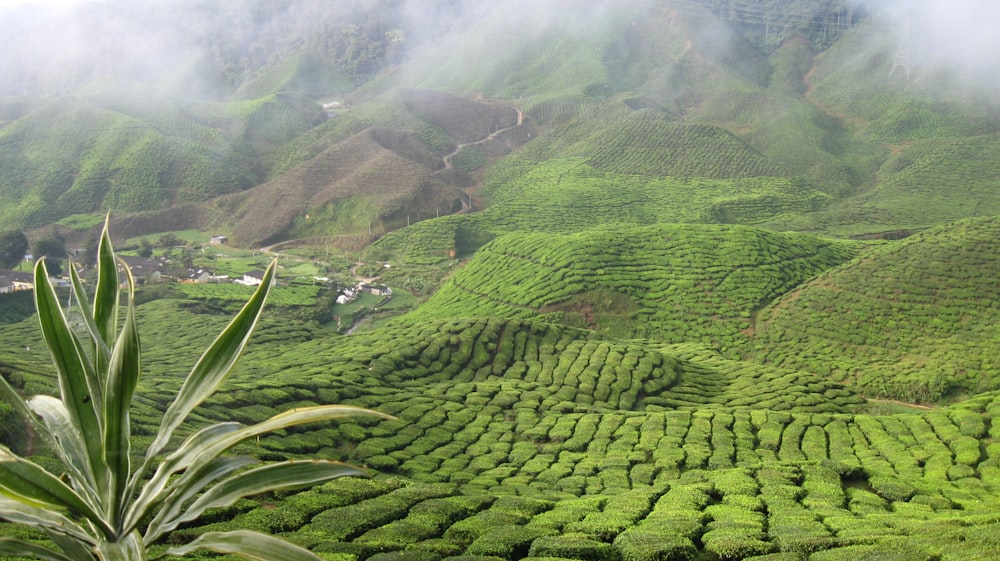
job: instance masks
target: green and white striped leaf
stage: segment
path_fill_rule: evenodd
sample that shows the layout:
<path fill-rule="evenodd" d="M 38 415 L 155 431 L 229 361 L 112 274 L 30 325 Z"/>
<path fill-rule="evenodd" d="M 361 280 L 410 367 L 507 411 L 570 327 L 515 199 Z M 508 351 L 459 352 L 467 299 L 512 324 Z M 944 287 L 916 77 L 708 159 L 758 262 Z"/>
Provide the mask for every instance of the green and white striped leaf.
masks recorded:
<path fill-rule="evenodd" d="M 0 511 L 3 519 L 7 521 L 62 534 L 91 545 L 96 544 L 97 540 L 79 525 L 64 515 L 55 510 L 36 507 L 4 496 L 0 496 Z"/>
<path fill-rule="evenodd" d="M 174 452 L 161 461 L 152 477 L 145 483 L 139 496 L 132 502 L 126 522 L 125 527 L 132 528 L 143 518 L 170 495 L 172 488 L 168 488 L 168 484 L 173 475 L 188 468 L 190 464 L 190 458 L 195 455 L 195 451 L 218 439 L 224 434 L 236 432 L 246 426 L 240 423 L 220 423 L 203 428 L 192 435 Z M 138 484 L 138 477 L 142 475 L 140 470 L 133 475 L 132 487 Z"/>
<path fill-rule="evenodd" d="M 93 344 L 94 357 L 97 364 L 107 364 L 110 360 L 110 347 L 100 334 L 93 316 L 93 310 L 84 287 L 75 266 L 71 264 L 69 268 L 73 292 L 78 310 Z M 92 388 L 92 392 L 98 396 L 103 396 L 103 388 Z M 94 406 L 100 408 L 102 404 L 98 403 Z M 98 376 L 97 383 L 101 382 Z"/>
<path fill-rule="evenodd" d="M 152 542 L 161 535 L 174 529 L 180 524 L 195 520 L 207 509 L 226 507 L 231 505 L 241 498 L 271 491 L 290 490 L 321 483 L 343 476 L 366 476 L 364 471 L 340 462 L 317 460 L 292 461 L 268 465 L 242 472 L 219 483 L 208 490 L 186 509 L 183 515 L 173 518 L 165 518 L 162 527 L 158 527 L 158 521 L 154 519 L 147 532 L 146 539 Z M 184 495 L 192 496 L 204 486 L 199 485 Z"/>
<path fill-rule="evenodd" d="M 48 536 L 60 549 L 65 556 L 75 561 L 93 561 L 93 555 L 90 547 L 76 539 L 50 530 L 45 530 Z"/>
<path fill-rule="evenodd" d="M 97 376 L 88 360 L 80 342 L 70 329 L 48 276 L 43 259 L 39 259 L 35 267 L 35 302 L 43 337 L 49 349 L 56 368 L 62 400 L 74 424 L 78 427 L 92 471 L 95 475 L 107 472 L 103 451 L 102 428 L 95 405 L 95 389 L 101 386 L 96 380 Z M 104 478 L 96 477 L 97 488 L 103 493 L 109 484 Z"/>
<path fill-rule="evenodd" d="M 133 531 L 114 541 L 106 541 L 98 543 L 96 549 L 100 561 L 146 561 L 148 557 L 145 544 L 137 531 Z"/>
<path fill-rule="evenodd" d="M 147 462 L 160 453 L 170 440 L 174 431 L 194 408 L 211 395 L 227 375 L 245 348 L 260 316 L 274 277 L 278 261 L 274 259 L 267 269 L 260 285 L 239 313 L 222 332 L 200 358 L 184 382 L 177 396 L 166 411 L 159 431 L 147 452 Z"/>
<path fill-rule="evenodd" d="M 0 376 L 0 399 L 10 404 L 24 421 L 29 424 L 39 438 L 51 449 L 60 453 L 62 458 L 66 459 L 70 458 L 60 452 L 62 446 L 48 426 L 48 421 L 41 420 L 32 413 L 33 408 L 30 401 L 26 402 L 9 384 L 6 379 Z M 85 454 L 79 457 L 84 461 L 78 467 L 90 470 Z M 77 438 L 77 445 L 82 447 L 82 440 Z M 61 408 L 61 402 L 57 398 L 48 398 L 59 403 Z M 70 468 L 75 467 L 71 463 Z"/>
<path fill-rule="evenodd" d="M 97 259 L 97 279 L 93 307 L 93 316 L 97 331 L 103 341 L 110 345 L 116 338 L 116 333 L 118 326 L 119 298 L 119 287 L 118 264 L 113 252 L 108 229 L 109 215 L 108 215 L 99 241 Z M 127 272 L 129 267 L 124 267 Z"/>
<path fill-rule="evenodd" d="M 245 440 L 277 430 L 308 423 L 330 420 L 347 416 L 372 415 L 388 419 L 393 417 L 363 408 L 343 405 L 326 405 L 288 410 L 256 425 L 246 426 L 239 423 L 221 423 L 204 428 L 187 439 L 178 450 L 167 457 L 143 488 L 141 494 L 132 504 L 125 525 L 126 529 L 132 527 L 164 500 L 174 485 L 187 485 L 196 475 L 201 468 L 235 445 Z M 172 482 L 170 476 L 184 470 L 188 472 Z"/>
<path fill-rule="evenodd" d="M 111 498 L 109 503 L 119 507 L 112 515 L 114 524 L 123 517 L 131 468 L 130 457 L 130 408 L 133 396 L 140 377 L 140 344 L 134 309 L 134 279 L 126 266 L 125 273 L 128 285 L 128 303 L 124 325 L 118 339 L 114 345 L 108 367 L 105 388 L 103 419 L 104 433 L 104 447 L 111 478 Z"/>
<path fill-rule="evenodd" d="M 170 488 L 171 492 L 156 515 L 147 527 L 145 532 L 144 539 L 151 543 L 155 541 L 164 534 L 176 528 L 184 505 L 191 501 L 208 486 L 222 478 L 240 469 L 260 462 L 253 458 L 242 456 L 219 457 L 200 470 L 198 477 L 193 479 L 189 484 L 182 486 L 174 484 Z M 191 519 L 192 508 L 183 509 L 185 520 Z"/>
<path fill-rule="evenodd" d="M 13 538 L 5 537 L 0 537 L 0 554 L 14 556 L 31 556 L 46 561 L 83 561 L 79 558 L 69 557 L 60 553 L 40 545 Z"/>
<path fill-rule="evenodd" d="M 12 453 L 7 447 L 0 445 L 0 494 L 7 498 L 33 507 L 63 510 L 85 517 L 106 535 L 110 536 L 114 533 L 94 509 L 70 487 L 61 480 L 39 466 Z"/>
<path fill-rule="evenodd" d="M 188 544 L 168 549 L 165 555 L 183 556 L 196 550 L 203 549 L 216 552 L 234 554 L 255 561 L 322 561 L 319 557 L 307 550 L 284 540 L 265 534 L 244 530 L 239 530 L 230 532 L 210 532 L 203 534 Z"/>
<path fill-rule="evenodd" d="M 90 500 L 96 511 L 97 491 L 82 439 L 77 428 L 73 423 L 62 401 L 52 396 L 38 395 L 28 399 L 27 405 L 41 420 L 50 448 L 58 454 L 72 477 L 74 484 L 86 499 Z"/>
<path fill-rule="evenodd" d="M 292 409 L 278 414 L 260 423 L 242 428 L 236 431 L 220 434 L 213 440 L 207 441 L 199 448 L 190 447 L 191 452 L 186 464 L 196 469 L 242 441 L 275 431 L 295 426 L 345 417 L 368 415 L 376 416 L 386 419 L 394 419 L 393 417 L 374 411 L 358 407 L 343 405 L 323 405 L 310 407 Z"/>

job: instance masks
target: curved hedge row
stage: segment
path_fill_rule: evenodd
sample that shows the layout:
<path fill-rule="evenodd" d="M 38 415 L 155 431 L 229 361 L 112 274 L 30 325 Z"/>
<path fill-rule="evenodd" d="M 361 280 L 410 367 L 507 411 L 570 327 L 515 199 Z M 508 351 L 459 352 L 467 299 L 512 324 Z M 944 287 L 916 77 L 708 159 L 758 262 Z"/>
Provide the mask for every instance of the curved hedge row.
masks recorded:
<path fill-rule="evenodd" d="M 752 332 L 752 316 L 759 307 L 818 274 L 854 256 L 855 245 L 801 234 L 781 234 L 740 226 L 662 224 L 648 227 L 589 231 L 573 235 L 515 234 L 501 237 L 482 248 L 471 261 L 410 317 L 414 321 L 429 317 L 483 317 L 536 318 L 583 327 L 621 337 L 650 337 L 669 342 L 701 342 L 734 355 L 737 349 L 745 348 Z"/>
<path fill-rule="evenodd" d="M 991 422 L 1000 411 L 1000 397 L 989 393 L 965 407 L 927 413 L 884 416 L 786 413 L 758 410 L 725 409 L 644 413 L 541 413 L 525 407 L 503 408 L 493 405 L 448 407 L 444 401 L 408 415 L 418 402 L 396 412 L 405 420 L 362 427 L 353 423 L 336 429 L 342 439 L 348 432 L 358 438 L 354 456 L 380 451 L 379 469 L 407 477 L 339 481 L 243 512 L 188 533 L 246 525 L 279 532 L 318 551 L 350 553 L 364 559 L 390 554 L 435 559 L 464 555 L 516 560 L 543 557 L 622 560 L 693 559 L 706 554 L 727 560 L 779 553 L 798 559 L 846 559 L 862 550 L 888 554 L 905 538 L 907 554 L 945 559 L 987 559 L 996 550 L 990 534 L 1000 528 L 995 490 L 1000 481 L 1000 449 L 963 453 L 963 442 L 998 433 Z M 390 451 L 393 441 L 410 444 Z"/>
<path fill-rule="evenodd" d="M 869 395 L 933 402 L 953 392 L 978 392 L 996 389 L 1000 378 L 994 359 L 1000 319 L 998 274 L 1000 267 L 1000 219 L 987 218 L 962 221 L 923 232 L 900 242 L 881 246 L 793 291 L 758 315 L 752 358 L 772 364 L 818 372 L 854 386 Z"/>

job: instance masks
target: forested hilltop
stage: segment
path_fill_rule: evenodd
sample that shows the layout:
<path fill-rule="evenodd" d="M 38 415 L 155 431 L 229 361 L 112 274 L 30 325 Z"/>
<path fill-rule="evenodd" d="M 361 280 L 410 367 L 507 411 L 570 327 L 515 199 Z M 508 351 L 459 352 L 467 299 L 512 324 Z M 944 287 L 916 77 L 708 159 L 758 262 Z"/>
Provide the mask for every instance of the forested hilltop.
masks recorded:
<path fill-rule="evenodd" d="M 200 421 L 254 423 L 291 408 L 338 402 L 376 409 L 397 419 L 364 418 L 283 431 L 237 450 L 272 462 L 309 456 L 341 460 L 371 469 L 371 479 L 343 479 L 309 490 L 242 500 L 170 535 L 173 544 L 216 530 L 250 528 L 276 533 L 333 561 L 367 561 L 992 560 L 1000 549 L 1000 306 L 1000 110 L 994 45 L 973 24 L 988 17 L 962 6 L 822 0 L 521 0 L 487 3 L 452 0 L 179 0 L 136 3 L 108 0 L 55 9 L 32 5 L 0 10 L 5 75 L 0 80 L 0 231 L 24 232 L 33 249 L 59 247 L 86 265 L 106 212 L 117 248 L 133 262 L 145 369 L 134 405 L 134 434 L 150 442 L 179 377 L 250 293 L 253 272 L 278 257 L 278 279 L 260 327 L 232 379 L 197 412 Z M 26 291 L 0 295 L 0 374 L 26 395 L 52 392 L 55 383 Z M 44 464 L 47 456 L 0 403 L 0 441 Z M 0 535 L 46 539 L 1 522 Z"/>

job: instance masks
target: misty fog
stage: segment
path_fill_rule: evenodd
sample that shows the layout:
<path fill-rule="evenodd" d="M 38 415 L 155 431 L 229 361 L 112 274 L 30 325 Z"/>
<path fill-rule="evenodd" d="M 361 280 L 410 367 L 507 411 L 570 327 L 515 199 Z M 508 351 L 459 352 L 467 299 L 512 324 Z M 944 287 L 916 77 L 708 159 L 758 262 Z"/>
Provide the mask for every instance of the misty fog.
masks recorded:
<path fill-rule="evenodd" d="M 493 47 L 503 52 L 551 30 L 584 36 L 607 21 L 649 5 L 689 9 L 701 5 L 723 12 L 728 2 L 717 0 L 672 0 L 637 2 L 618 0 L 516 0 L 490 3 L 471 0 L 181 0 L 137 2 L 107 0 L 66 4 L 39 3 L 13 6 L 0 4 L 0 39 L 3 43 L 0 96 L 54 96 L 72 94 L 92 82 L 123 77 L 163 88 L 167 93 L 187 97 L 227 97 L 246 80 L 281 57 L 307 49 L 335 59 L 347 49 L 375 48 L 368 43 L 381 41 L 383 50 L 369 55 L 392 65 L 427 53 L 444 44 L 454 53 L 463 49 L 442 39 L 450 32 L 468 30 L 487 20 L 491 29 L 476 28 L 480 38 L 509 36 L 522 43 Z M 957 80 L 1000 85 L 995 69 L 1000 68 L 1000 35 L 990 28 L 1000 6 L 985 0 L 858 0 L 854 2 L 887 24 L 879 28 L 906 47 L 910 66 L 918 73 L 948 71 Z M 379 67 L 347 68 L 358 76 L 369 75 Z M 789 9 L 800 7 L 788 0 Z"/>

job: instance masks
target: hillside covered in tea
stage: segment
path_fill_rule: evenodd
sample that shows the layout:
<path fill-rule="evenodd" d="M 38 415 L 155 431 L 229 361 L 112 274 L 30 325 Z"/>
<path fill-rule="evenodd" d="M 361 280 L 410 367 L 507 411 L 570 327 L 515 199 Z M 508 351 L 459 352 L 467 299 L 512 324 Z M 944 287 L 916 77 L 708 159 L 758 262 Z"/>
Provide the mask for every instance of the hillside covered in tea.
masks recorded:
<path fill-rule="evenodd" d="M 1000 110 L 993 40 L 973 23 L 992 15 L 960 3 L 941 12 L 926 4 L 801 0 L 516 1 L 484 4 L 454 0 L 153 1 L 149 10 L 109 0 L 58 10 L 39 5 L 0 9 L 9 45 L 0 86 L 0 230 L 24 231 L 32 244 L 54 237 L 82 264 L 106 212 L 119 254 L 150 257 L 164 268 L 140 274 L 137 311 L 145 369 L 132 407 L 135 438 L 148 445 L 181 378 L 254 289 L 232 282 L 196 283 L 198 278 L 244 282 L 275 258 L 280 265 L 265 315 L 233 377 L 196 411 L 197 422 L 255 423 L 292 408 L 341 403 L 376 409 L 395 419 L 367 417 L 280 431 L 234 450 L 269 461 L 320 457 L 366 468 L 371 475 L 237 501 L 171 533 L 169 543 L 186 544 L 205 532 L 246 528 L 275 533 L 332 561 L 939 561 L 996 560 L 1000 549 L 1000 157 Z M 54 392 L 55 381 L 27 292 L 0 293 L 0 374 L 25 395 Z M 47 453 L 0 402 L 0 442 L 46 466 Z M 43 541 L 49 537 L 0 521 L 0 535 Z"/>

